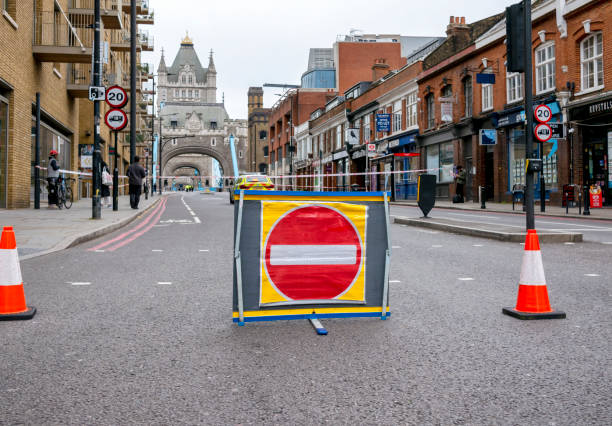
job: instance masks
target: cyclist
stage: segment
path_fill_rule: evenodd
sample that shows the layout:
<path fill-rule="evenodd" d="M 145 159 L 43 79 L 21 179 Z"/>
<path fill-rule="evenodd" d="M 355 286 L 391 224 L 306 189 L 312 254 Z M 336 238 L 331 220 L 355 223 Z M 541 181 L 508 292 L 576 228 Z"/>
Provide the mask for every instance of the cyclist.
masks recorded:
<path fill-rule="evenodd" d="M 58 204 L 57 183 L 58 182 L 60 166 L 56 158 L 59 153 L 55 150 L 51 150 L 49 154 L 49 160 L 47 169 L 48 193 L 48 208 L 52 209 L 54 204 Z"/>

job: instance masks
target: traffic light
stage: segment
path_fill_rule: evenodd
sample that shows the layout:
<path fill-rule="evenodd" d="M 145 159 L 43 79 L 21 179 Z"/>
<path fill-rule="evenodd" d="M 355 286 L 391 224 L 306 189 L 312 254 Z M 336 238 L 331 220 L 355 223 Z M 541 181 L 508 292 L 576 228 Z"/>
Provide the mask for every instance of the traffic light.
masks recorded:
<path fill-rule="evenodd" d="M 507 70 L 511 72 L 525 72 L 525 56 L 527 45 L 525 38 L 525 29 L 524 6 L 522 2 L 510 6 L 506 8 L 505 16 L 506 18 L 506 38 L 507 60 Z"/>

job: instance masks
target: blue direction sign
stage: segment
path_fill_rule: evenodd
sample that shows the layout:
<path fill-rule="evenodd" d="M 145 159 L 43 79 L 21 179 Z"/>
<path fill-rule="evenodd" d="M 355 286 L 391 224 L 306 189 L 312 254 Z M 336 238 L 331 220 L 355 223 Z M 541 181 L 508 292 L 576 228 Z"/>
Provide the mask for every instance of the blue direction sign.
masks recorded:
<path fill-rule="evenodd" d="M 390 132 L 391 130 L 391 114 L 376 114 L 376 131 L 379 132 Z"/>

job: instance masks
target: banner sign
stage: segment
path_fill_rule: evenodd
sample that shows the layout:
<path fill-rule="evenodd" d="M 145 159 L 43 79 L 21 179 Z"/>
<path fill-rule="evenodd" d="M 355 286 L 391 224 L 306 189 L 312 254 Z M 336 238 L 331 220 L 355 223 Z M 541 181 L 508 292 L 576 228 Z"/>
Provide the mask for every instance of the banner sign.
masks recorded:
<path fill-rule="evenodd" d="M 379 132 L 390 132 L 391 130 L 391 114 L 376 114 L 376 131 Z"/>
<path fill-rule="evenodd" d="M 390 260 L 388 209 L 388 194 L 380 192 L 336 192 L 244 191 L 243 200 L 239 203 L 240 193 L 237 189 L 234 193 L 235 230 L 233 321 L 240 323 L 255 321 L 355 317 L 379 317 L 383 319 L 390 314 L 388 307 L 388 276 Z"/>

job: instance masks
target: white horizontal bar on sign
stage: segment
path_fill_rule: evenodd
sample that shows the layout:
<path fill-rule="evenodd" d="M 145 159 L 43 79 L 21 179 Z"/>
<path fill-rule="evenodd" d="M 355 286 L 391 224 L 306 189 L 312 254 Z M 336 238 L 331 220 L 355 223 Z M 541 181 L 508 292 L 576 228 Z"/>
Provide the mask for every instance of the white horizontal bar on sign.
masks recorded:
<path fill-rule="evenodd" d="M 352 265 L 356 263 L 357 259 L 356 255 L 357 247 L 354 245 L 272 245 L 270 251 L 270 265 Z"/>

